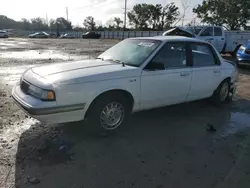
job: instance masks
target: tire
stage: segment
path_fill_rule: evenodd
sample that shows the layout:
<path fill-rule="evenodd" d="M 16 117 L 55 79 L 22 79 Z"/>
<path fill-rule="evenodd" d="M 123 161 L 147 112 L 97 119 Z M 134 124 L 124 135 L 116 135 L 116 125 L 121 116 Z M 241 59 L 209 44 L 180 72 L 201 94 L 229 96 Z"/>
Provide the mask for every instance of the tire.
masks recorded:
<path fill-rule="evenodd" d="M 93 126 L 92 129 L 94 132 L 101 133 L 109 133 L 114 132 L 125 124 L 129 118 L 132 108 L 132 103 L 127 99 L 120 93 L 115 92 L 113 93 L 104 94 L 98 98 L 91 104 L 87 118 L 88 122 Z M 108 116 L 109 120 L 107 120 L 106 116 Z M 114 114 L 116 113 L 117 115 Z"/>
<path fill-rule="evenodd" d="M 228 80 L 224 80 L 218 87 L 214 93 L 212 97 L 212 100 L 214 104 L 219 105 L 227 102 L 231 100 L 229 98 L 230 86 L 230 81 Z"/>

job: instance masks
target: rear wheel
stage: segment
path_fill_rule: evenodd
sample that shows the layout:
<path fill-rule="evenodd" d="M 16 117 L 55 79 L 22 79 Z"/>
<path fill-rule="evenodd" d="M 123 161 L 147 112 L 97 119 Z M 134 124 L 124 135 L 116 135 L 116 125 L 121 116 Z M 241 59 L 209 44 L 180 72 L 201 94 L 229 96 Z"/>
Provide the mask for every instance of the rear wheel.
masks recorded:
<path fill-rule="evenodd" d="M 131 112 L 131 108 L 132 106 L 129 100 L 128 100 L 123 96 L 119 94 L 115 93 L 109 93 L 111 94 L 101 96 L 91 105 L 88 117 L 87 118 L 90 123 L 93 127 L 95 131 L 100 132 L 113 132 L 119 128 L 126 123 Z"/>

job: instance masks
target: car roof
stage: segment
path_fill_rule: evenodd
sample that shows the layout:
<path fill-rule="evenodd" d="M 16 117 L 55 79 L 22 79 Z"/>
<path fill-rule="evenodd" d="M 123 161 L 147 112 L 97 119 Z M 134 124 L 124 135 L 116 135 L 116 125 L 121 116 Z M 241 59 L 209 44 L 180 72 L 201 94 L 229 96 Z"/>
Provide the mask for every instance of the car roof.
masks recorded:
<path fill-rule="evenodd" d="M 165 41 L 163 42 L 169 41 L 167 42 L 173 41 L 171 42 L 175 41 L 190 42 L 198 42 L 207 43 L 207 42 L 194 38 L 185 37 L 181 36 L 157 36 L 153 37 L 145 37 L 129 38 L 132 39 L 143 39 L 156 40 Z"/>

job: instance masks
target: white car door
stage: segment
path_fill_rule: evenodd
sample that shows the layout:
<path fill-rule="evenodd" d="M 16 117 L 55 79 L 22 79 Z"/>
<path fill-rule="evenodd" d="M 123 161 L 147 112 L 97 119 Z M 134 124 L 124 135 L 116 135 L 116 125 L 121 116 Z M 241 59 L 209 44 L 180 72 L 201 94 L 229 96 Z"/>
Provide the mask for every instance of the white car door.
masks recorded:
<path fill-rule="evenodd" d="M 142 73 L 141 80 L 141 105 L 143 109 L 146 109 L 175 104 L 184 102 L 187 98 L 190 87 L 192 74 L 192 68 L 188 66 L 187 54 L 186 49 L 186 44 L 183 42 L 176 43 L 166 43 L 151 61 L 144 69 Z"/>
<path fill-rule="evenodd" d="M 212 96 L 213 93 L 219 84 L 221 79 L 221 72 L 220 61 L 214 49 L 208 44 L 196 43 L 192 43 L 194 44 L 190 44 L 190 54 L 192 54 L 192 71 L 193 69 L 192 76 L 192 81 L 190 90 L 189 95 L 187 99 L 189 101 L 201 99 L 206 98 Z"/>

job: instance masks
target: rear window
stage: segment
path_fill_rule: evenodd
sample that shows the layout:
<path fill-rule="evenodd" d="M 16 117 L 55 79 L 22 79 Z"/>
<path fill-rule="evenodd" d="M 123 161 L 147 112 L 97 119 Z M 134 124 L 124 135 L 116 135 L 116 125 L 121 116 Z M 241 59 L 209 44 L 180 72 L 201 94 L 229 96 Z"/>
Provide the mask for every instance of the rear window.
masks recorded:
<path fill-rule="evenodd" d="M 193 67 L 201 67 L 212 66 L 218 64 L 212 51 L 210 47 L 211 46 L 209 46 L 205 44 L 191 44 L 192 53 L 193 61 Z"/>

